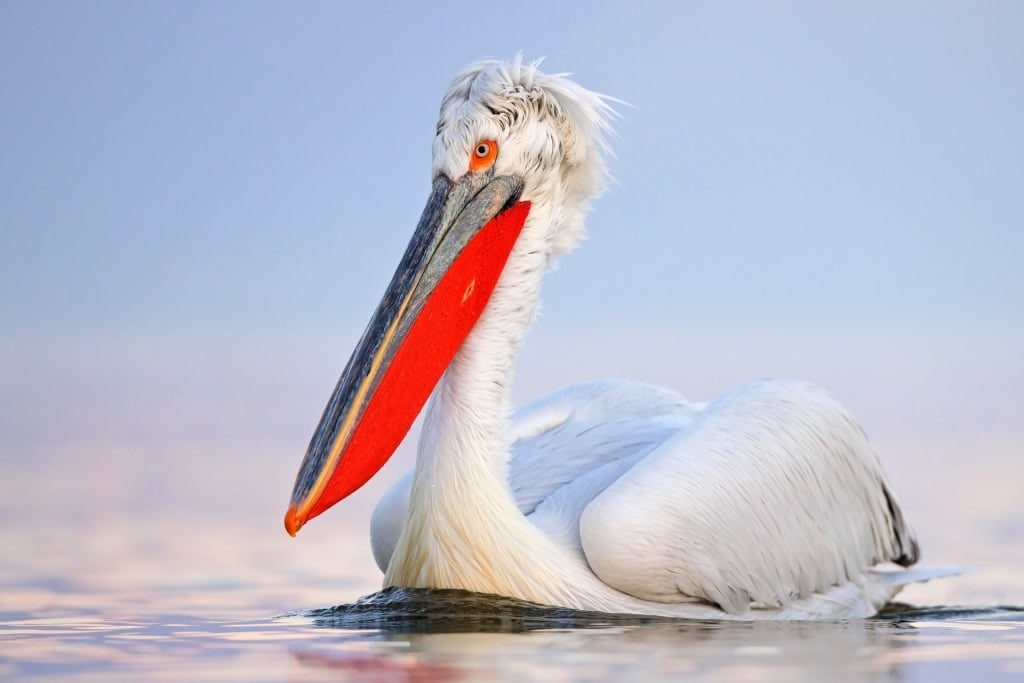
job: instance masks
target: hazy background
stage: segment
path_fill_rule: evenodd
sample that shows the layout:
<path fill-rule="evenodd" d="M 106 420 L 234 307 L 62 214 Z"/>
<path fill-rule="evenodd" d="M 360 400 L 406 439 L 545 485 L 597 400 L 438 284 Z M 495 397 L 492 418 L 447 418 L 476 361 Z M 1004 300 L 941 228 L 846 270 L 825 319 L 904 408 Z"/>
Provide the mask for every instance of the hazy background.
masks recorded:
<path fill-rule="evenodd" d="M 619 182 L 595 205 L 588 241 L 545 283 L 545 312 L 522 357 L 515 394 L 521 401 L 572 381 L 616 375 L 662 383 L 700 399 L 753 376 L 794 375 L 827 385 L 859 416 L 880 450 L 930 561 L 995 565 L 984 580 L 935 589 L 932 599 L 1024 600 L 1001 567 L 1024 564 L 1024 408 L 1024 275 L 1024 7 L 1018 3 L 720 3 L 523 3 L 0 3 L 0 547 L 0 582 L 35 587 L 30 608 L 88 580 L 135 600 L 188 583 L 279 586 L 267 610 L 342 601 L 378 585 L 365 529 L 370 505 L 398 468 L 411 463 L 410 442 L 379 479 L 289 540 L 280 525 L 295 472 L 330 389 L 393 271 L 429 190 L 430 146 L 439 101 L 454 74 L 481 56 L 545 58 L 545 70 L 574 72 L 581 84 L 624 100 L 612 170 Z"/>

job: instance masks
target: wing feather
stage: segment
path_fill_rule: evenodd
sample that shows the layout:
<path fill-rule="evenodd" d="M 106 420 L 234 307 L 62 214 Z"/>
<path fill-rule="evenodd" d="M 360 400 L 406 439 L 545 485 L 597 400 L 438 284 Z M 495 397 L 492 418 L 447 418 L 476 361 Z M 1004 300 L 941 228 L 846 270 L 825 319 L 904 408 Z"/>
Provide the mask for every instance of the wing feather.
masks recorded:
<path fill-rule="evenodd" d="M 641 599 L 672 602 L 696 598 L 713 603 L 737 615 L 753 607 L 778 607 L 863 577 L 874 564 L 890 561 L 908 565 L 917 560 L 917 545 L 892 497 L 885 475 L 862 430 L 830 395 L 813 385 L 789 380 L 766 380 L 741 386 L 710 404 L 691 425 L 660 445 L 591 501 L 580 517 L 580 539 L 591 569 L 608 585 Z"/>
<path fill-rule="evenodd" d="M 690 404 L 677 392 L 647 384 L 620 380 L 600 380 L 573 385 L 543 397 L 517 411 L 511 421 L 511 431 L 514 437 L 509 465 L 509 482 L 519 509 L 527 515 L 552 494 L 587 473 L 611 462 L 650 450 L 689 425 L 703 404 Z"/>
<path fill-rule="evenodd" d="M 553 528 L 564 529 L 568 523 L 576 524 L 583 506 L 595 492 L 580 501 L 573 498 L 580 487 L 565 491 L 572 483 L 607 464 L 648 452 L 691 423 L 703 404 L 691 404 L 675 391 L 643 383 L 613 379 L 592 381 L 569 386 L 531 402 L 514 413 L 509 422 L 510 441 L 509 484 L 517 505 L 524 515 L 529 515 L 558 491 L 564 492 L 552 509 L 565 512 L 557 520 L 548 513 L 543 516 L 550 520 Z M 405 522 L 413 477 L 411 469 L 391 486 L 377 504 L 371 518 L 371 544 L 376 563 L 385 573 Z M 573 528 L 571 536 L 578 537 L 578 532 Z"/>

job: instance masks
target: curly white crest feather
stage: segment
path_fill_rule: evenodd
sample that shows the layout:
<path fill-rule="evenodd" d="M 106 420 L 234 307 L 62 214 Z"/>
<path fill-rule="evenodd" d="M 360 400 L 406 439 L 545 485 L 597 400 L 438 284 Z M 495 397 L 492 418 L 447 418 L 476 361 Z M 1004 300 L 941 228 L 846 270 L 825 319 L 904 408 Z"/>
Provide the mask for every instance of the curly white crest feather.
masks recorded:
<path fill-rule="evenodd" d="M 617 115 L 610 103 L 613 99 L 590 91 L 568 79 L 568 74 L 544 74 L 538 69 L 540 62 L 524 63 L 520 55 L 512 61 L 486 60 L 475 63 L 455 77 L 443 99 L 433 149 L 433 174 L 444 173 L 455 180 L 467 172 L 470 155 L 479 140 L 496 139 L 500 149 L 495 166 L 496 175 L 515 174 L 525 181 L 522 199 L 533 202 L 531 228 L 540 230 L 548 263 L 577 244 L 584 235 L 584 220 L 591 200 L 603 190 L 608 180 L 606 158 L 612 154 L 606 138 L 613 133 L 611 122 Z"/>

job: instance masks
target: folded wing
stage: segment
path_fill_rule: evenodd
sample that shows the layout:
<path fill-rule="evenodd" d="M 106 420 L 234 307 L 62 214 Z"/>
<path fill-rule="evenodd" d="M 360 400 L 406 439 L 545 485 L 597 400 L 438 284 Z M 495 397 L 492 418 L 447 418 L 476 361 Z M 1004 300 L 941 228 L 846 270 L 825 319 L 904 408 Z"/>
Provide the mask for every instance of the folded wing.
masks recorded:
<path fill-rule="evenodd" d="M 753 607 L 783 607 L 794 601 L 865 577 L 872 566 L 890 561 L 907 566 L 917 561 L 917 545 L 898 508 L 877 459 L 861 429 L 830 395 L 808 383 L 778 380 L 746 384 L 710 403 L 687 429 L 681 430 L 651 451 L 588 502 L 579 519 L 580 544 L 592 569 L 607 585 L 646 601 L 675 602 L 699 598 L 737 615 Z"/>

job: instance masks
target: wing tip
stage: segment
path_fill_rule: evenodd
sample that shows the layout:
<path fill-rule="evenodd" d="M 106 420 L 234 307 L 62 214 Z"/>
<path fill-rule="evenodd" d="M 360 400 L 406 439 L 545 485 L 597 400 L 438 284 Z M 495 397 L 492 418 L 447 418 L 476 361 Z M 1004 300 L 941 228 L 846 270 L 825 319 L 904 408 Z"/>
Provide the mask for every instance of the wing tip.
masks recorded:
<path fill-rule="evenodd" d="M 891 533 L 891 542 L 893 546 L 890 552 L 892 556 L 888 559 L 898 565 L 908 567 L 917 563 L 920 557 L 920 547 L 912 531 L 906 523 L 901 510 L 895 501 L 887 484 L 883 483 L 882 488 L 885 497 Z"/>

